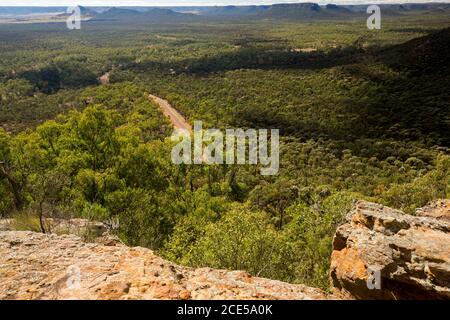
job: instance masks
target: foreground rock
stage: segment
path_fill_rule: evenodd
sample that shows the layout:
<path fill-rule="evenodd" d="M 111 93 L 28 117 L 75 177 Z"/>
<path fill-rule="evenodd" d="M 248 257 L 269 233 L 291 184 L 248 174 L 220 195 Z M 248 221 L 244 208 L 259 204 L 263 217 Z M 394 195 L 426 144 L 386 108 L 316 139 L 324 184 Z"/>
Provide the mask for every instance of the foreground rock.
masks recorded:
<path fill-rule="evenodd" d="M 347 218 L 348 222 L 338 228 L 334 239 L 331 266 L 331 277 L 336 294 L 346 298 L 369 299 L 450 299 L 450 221 L 444 217 L 448 211 L 448 201 L 442 200 L 426 207 L 418 211 L 422 216 L 413 216 L 376 204 L 365 202 L 359 202 Z"/>
<path fill-rule="evenodd" d="M 155 255 L 148 249 L 127 247 L 108 233 L 106 225 L 79 219 L 64 221 L 49 219 L 46 224 L 52 232 L 75 233 L 80 235 L 47 235 L 32 232 L 8 230 L 12 220 L 0 220 L 0 300 L 5 299 L 328 299 L 337 298 L 360 299 L 450 299 L 450 200 L 438 200 L 416 211 L 417 216 L 407 215 L 399 211 L 369 202 L 358 202 L 353 211 L 349 213 L 346 223 L 338 228 L 334 240 L 331 261 L 331 280 L 334 288 L 334 296 L 327 295 L 318 289 L 271 280 L 253 277 L 242 271 L 228 271 L 205 268 L 195 269 L 178 266 Z"/>
<path fill-rule="evenodd" d="M 288 284 L 277 281 L 253 277 L 244 272 L 236 271 L 213 270 L 208 268 L 196 269 L 181 267 L 162 259 L 154 254 L 151 250 L 142 248 L 130 248 L 120 244 L 110 246 L 83 242 L 79 237 L 72 235 L 46 235 L 32 232 L 2 231 L 0 235 L 0 299 L 324 299 L 329 298 L 321 290 L 299 285 Z"/>

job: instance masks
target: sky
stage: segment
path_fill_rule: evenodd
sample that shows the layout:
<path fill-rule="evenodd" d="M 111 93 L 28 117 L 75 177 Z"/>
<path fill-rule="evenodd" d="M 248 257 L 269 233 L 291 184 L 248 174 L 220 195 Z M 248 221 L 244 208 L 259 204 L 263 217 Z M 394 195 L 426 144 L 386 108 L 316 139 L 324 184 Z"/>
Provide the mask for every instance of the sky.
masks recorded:
<path fill-rule="evenodd" d="M 183 6 L 206 5 L 243 5 L 254 4 L 258 5 L 278 3 L 288 3 L 313 2 L 321 4 L 330 3 L 340 4 L 359 3 L 412 3 L 435 2 L 449 2 L 450 0 L 315 0 L 264 0 L 0 0 L 0 6 L 74 6 L 78 5 L 87 6 Z"/>

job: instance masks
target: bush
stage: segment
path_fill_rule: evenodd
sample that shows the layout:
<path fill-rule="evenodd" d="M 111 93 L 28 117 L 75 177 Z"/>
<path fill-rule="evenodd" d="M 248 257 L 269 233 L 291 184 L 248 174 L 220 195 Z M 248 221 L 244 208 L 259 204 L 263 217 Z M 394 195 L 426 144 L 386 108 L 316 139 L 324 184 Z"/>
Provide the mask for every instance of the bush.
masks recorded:
<path fill-rule="evenodd" d="M 422 207 L 432 200 L 436 199 L 449 197 L 450 193 L 450 156 L 442 155 L 437 158 L 436 168 L 422 177 L 417 178 L 412 182 L 405 184 L 394 184 L 383 196 L 385 204 L 400 209 L 409 214 L 414 214 L 416 209 Z"/>
<path fill-rule="evenodd" d="M 257 211 L 250 211 L 247 207 L 243 206 L 237 205 L 228 212 L 216 223 L 211 223 L 206 226 L 205 233 L 189 254 L 187 259 L 190 265 L 196 267 L 202 267 L 206 266 L 216 268 L 223 268 L 233 270 L 245 270 L 253 275 L 258 276 L 277 278 L 277 262 L 283 250 L 277 234 L 273 227 L 270 225 L 268 216 L 265 212 Z"/>
<path fill-rule="evenodd" d="M 293 274 L 294 282 L 301 283 L 308 285 L 325 289 L 329 289 L 329 276 L 330 260 L 332 249 L 332 240 L 337 227 L 343 222 L 347 213 L 351 210 L 353 201 L 359 199 L 366 198 L 357 193 L 345 192 L 339 192 L 330 195 L 322 201 L 310 206 L 303 203 L 299 203 L 288 208 L 287 213 L 294 218 L 284 231 L 286 240 L 292 243 L 291 263 L 294 267 Z"/>
<path fill-rule="evenodd" d="M 21 212 L 17 214 L 16 214 L 12 220 L 10 225 L 13 230 L 22 231 L 28 231 L 41 232 L 40 222 L 38 216 L 27 212 Z"/>

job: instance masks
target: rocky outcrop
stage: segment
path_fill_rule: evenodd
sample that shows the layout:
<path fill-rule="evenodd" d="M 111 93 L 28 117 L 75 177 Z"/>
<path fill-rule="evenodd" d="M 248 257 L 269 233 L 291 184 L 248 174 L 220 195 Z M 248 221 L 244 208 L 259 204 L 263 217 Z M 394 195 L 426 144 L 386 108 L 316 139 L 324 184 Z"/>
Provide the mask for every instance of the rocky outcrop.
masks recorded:
<path fill-rule="evenodd" d="M 450 221 L 444 218 L 448 209 L 448 200 L 433 203 L 419 211 L 420 216 L 414 216 L 376 204 L 367 202 L 358 202 L 354 210 L 347 216 L 347 223 L 339 227 L 334 238 L 331 266 L 331 277 L 334 288 L 335 294 L 345 298 L 368 299 L 450 299 Z"/>
<path fill-rule="evenodd" d="M 178 266 L 155 255 L 151 250 L 143 248 L 131 248 L 121 244 L 111 246 L 83 242 L 81 238 L 73 235 L 48 235 L 23 231 L 1 231 L 0 236 L 0 299 L 324 299 L 331 298 L 318 289 L 250 276 L 247 272 L 218 270 L 206 268 L 196 269 Z"/>
<path fill-rule="evenodd" d="M 56 220 L 47 221 L 53 231 L 80 233 L 82 237 L 70 235 L 43 234 L 26 231 L 5 231 L 11 221 L 3 221 L 4 227 L 0 222 L 0 300 L 5 299 L 450 299 L 450 221 L 448 217 L 449 200 L 438 200 L 417 211 L 417 216 L 407 215 L 400 211 L 369 202 L 358 202 L 353 211 L 348 214 L 346 223 L 338 228 L 334 240 L 331 261 L 331 279 L 334 291 L 330 296 L 318 289 L 250 276 L 244 271 L 229 271 L 206 268 L 195 269 L 176 265 L 157 256 L 149 249 L 128 247 L 107 233 L 107 225 L 83 220 L 60 221 Z M 94 235 L 86 240 L 85 234 Z"/>
<path fill-rule="evenodd" d="M 111 234 L 110 231 L 115 227 L 111 225 L 114 221 L 109 221 L 109 224 L 85 219 L 68 219 L 48 218 L 44 218 L 43 225 L 47 233 L 51 233 L 59 235 L 69 234 L 81 237 L 84 242 L 93 242 L 108 245 L 121 244 L 121 240 L 116 236 Z M 7 231 L 22 230 L 22 225 L 18 230 L 15 219 L 0 219 L 0 231 Z"/>
<path fill-rule="evenodd" d="M 46 218 L 44 223 L 46 227 L 47 233 L 64 234 L 73 234 L 82 237 L 99 237 L 108 232 L 106 225 L 100 222 L 92 221 L 85 219 L 66 219 Z"/>

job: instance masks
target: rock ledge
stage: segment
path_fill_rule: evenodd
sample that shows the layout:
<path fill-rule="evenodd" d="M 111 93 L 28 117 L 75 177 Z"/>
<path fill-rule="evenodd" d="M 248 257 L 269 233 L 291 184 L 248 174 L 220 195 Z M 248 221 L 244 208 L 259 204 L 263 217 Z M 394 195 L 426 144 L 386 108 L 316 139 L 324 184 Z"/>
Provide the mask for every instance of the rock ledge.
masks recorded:
<path fill-rule="evenodd" d="M 130 248 L 120 244 L 109 246 L 92 243 L 84 243 L 79 237 L 72 235 L 59 236 L 19 231 L 0 231 L 0 300 L 7 299 L 208 299 L 324 299 L 331 298 L 318 289 L 250 276 L 246 272 L 218 270 L 206 268 L 196 269 L 178 266 L 155 255 L 151 250 L 143 248 Z"/>
<path fill-rule="evenodd" d="M 400 211 L 369 202 L 359 201 L 347 218 L 347 223 L 339 227 L 334 238 L 331 266 L 331 277 L 336 294 L 345 298 L 368 299 L 450 299 L 450 221 L 446 219 L 440 219 L 443 215 L 443 208 L 448 202 L 444 201 L 425 207 L 426 215 L 422 216 L 407 215 Z M 433 210 L 438 213 L 433 215 Z"/>

